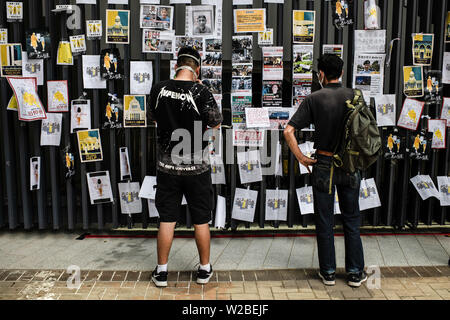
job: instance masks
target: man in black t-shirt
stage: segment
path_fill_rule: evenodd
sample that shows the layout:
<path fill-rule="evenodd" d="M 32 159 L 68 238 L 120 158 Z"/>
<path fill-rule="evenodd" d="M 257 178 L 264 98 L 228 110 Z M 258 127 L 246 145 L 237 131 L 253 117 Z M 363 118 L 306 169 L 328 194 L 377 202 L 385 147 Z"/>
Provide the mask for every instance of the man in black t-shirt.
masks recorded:
<path fill-rule="evenodd" d="M 342 216 L 345 239 L 345 265 L 348 276 L 348 284 L 353 287 L 359 287 L 367 278 L 364 268 L 364 258 L 360 232 L 359 192 L 361 177 L 359 170 L 353 174 L 347 173 L 338 168 L 333 171 L 333 153 L 336 149 L 344 126 L 344 118 L 347 110 L 346 101 L 353 100 L 354 95 L 352 89 L 343 88 L 339 80 L 343 73 L 343 61 L 335 55 L 326 54 L 319 59 L 318 67 L 319 71 L 319 81 L 324 87 L 306 98 L 293 116 L 284 132 L 287 143 L 301 165 L 305 165 L 309 172 L 309 166 L 313 166 L 311 179 L 312 181 L 320 271 L 319 275 L 325 285 L 335 285 L 335 279 L 336 263 L 333 232 L 334 218 L 335 190 L 337 190 Z M 315 125 L 314 142 L 314 148 L 316 149 L 315 160 L 307 157 L 300 151 L 294 132 L 309 126 L 310 123 Z"/>
<path fill-rule="evenodd" d="M 180 48 L 176 67 L 176 79 L 161 82 L 155 85 L 151 90 L 148 109 L 151 119 L 156 121 L 158 138 L 157 147 L 157 187 L 155 204 L 160 217 L 160 223 L 157 246 L 158 256 L 158 265 L 152 274 L 152 280 L 159 287 L 167 287 L 167 266 L 170 249 L 172 244 L 175 225 L 179 217 L 183 194 L 186 199 L 195 229 L 196 242 L 200 257 L 200 264 L 197 274 L 197 283 L 202 284 L 207 283 L 212 275 L 212 268 L 210 264 L 210 239 L 209 222 L 211 218 L 213 192 L 211 178 L 210 166 L 203 152 L 209 143 L 203 139 L 204 134 L 208 128 L 213 129 L 218 129 L 222 121 L 222 116 L 212 95 L 199 79 L 201 60 L 199 53 L 191 47 Z"/>

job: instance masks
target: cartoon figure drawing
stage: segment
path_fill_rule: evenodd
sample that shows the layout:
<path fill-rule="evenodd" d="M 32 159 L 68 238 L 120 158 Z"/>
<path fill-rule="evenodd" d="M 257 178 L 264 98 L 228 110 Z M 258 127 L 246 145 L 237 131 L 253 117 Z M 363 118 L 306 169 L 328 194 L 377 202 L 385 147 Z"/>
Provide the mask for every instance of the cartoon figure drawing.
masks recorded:
<path fill-rule="evenodd" d="M 109 53 L 106 53 L 104 57 L 104 65 L 105 69 L 109 72 L 111 65 L 111 58 L 109 57 Z"/>
<path fill-rule="evenodd" d="M 123 33 L 123 25 L 122 27 L 120 16 L 117 15 L 115 18 L 115 23 L 112 28 L 112 33 L 116 35 L 122 35 Z"/>
<path fill-rule="evenodd" d="M 97 183 L 95 184 L 95 188 L 96 188 L 99 194 L 99 197 L 103 197 L 103 188 L 104 186 L 101 180 L 102 179 L 97 179 Z"/>
<path fill-rule="evenodd" d="M 67 103 L 65 98 L 63 94 L 59 91 L 58 91 L 54 94 L 53 99 L 53 101 L 59 102 L 63 104 L 66 104 Z"/>
<path fill-rule="evenodd" d="M 38 41 L 36 34 L 33 32 L 30 38 L 31 42 L 31 46 L 34 50 L 36 53 L 38 45 L 37 43 Z"/>
<path fill-rule="evenodd" d="M 37 105 L 36 97 L 34 95 L 27 92 L 24 92 L 23 97 L 23 101 L 26 105 L 31 106 Z"/>
<path fill-rule="evenodd" d="M 394 147 L 394 140 L 392 134 L 390 134 L 387 141 L 387 146 L 390 152 L 392 153 L 392 151 Z"/>
<path fill-rule="evenodd" d="M 420 135 L 417 135 L 414 141 L 413 147 L 416 151 L 417 154 L 420 147 L 421 143 L 421 139 Z"/>
<path fill-rule="evenodd" d="M 106 117 L 107 117 L 109 122 L 111 123 L 112 114 L 112 110 L 110 102 L 109 101 L 106 107 Z"/>
<path fill-rule="evenodd" d="M 412 109 L 410 110 L 409 110 L 407 114 L 410 119 L 415 123 L 417 118 L 417 116 L 416 112 Z"/>

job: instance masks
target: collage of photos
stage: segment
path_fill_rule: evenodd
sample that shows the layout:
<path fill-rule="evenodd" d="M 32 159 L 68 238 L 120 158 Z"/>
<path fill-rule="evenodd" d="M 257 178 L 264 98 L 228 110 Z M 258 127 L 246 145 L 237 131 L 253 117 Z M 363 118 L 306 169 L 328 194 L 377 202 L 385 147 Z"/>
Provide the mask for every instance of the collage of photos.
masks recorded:
<path fill-rule="evenodd" d="M 251 94 L 252 88 L 252 82 L 253 60 L 252 56 L 253 48 L 253 36 L 233 36 L 232 43 L 232 92 L 236 92 L 240 93 Z"/>
<path fill-rule="evenodd" d="M 313 45 L 294 45 L 293 48 L 293 101 L 292 105 L 294 108 L 298 108 L 307 95 L 311 94 L 312 81 L 313 77 Z"/>
<path fill-rule="evenodd" d="M 161 30 L 173 30 L 173 18 L 174 8 L 171 6 L 149 5 L 141 5 L 140 10 L 140 28 L 147 28 Z"/>
<path fill-rule="evenodd" d="M 143 34 L 142 45 L 142 53 L 165 53 L 172 54 L 174 50 L 175 41 L 174 36 L 174 32 L 166 31 L 157 31 L 149 29 L 143 29 L 142 36 Z"/>

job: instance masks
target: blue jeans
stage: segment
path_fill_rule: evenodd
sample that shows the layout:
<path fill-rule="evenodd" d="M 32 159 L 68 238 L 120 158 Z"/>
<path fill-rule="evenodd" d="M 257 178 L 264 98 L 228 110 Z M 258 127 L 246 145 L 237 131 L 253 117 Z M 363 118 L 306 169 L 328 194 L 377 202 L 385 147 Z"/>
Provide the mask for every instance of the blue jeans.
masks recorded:
<path fill-rule="evenodd" d="M 334 273 L 336 270 L 336 264 L 333 227 L 334 225 L 334 207 L 335 191 L 337 190 L 342 217 L 345 241 L 345 267 L 347 273 L 358 273 L 364 270 L 364 257 L 362 244 L 360 236 L 360 223 L 359 196 L 361 177 L 360 173 L 348 174 L 338 169 L 334 169 L 333 178 L 330 195 L 330 180 L 331 158 L 317 155 L 318 162 L 314 165 L 312 175 L 312 180 L 314 199 L 315 218 L 320 270 L 324 273 Z"/>

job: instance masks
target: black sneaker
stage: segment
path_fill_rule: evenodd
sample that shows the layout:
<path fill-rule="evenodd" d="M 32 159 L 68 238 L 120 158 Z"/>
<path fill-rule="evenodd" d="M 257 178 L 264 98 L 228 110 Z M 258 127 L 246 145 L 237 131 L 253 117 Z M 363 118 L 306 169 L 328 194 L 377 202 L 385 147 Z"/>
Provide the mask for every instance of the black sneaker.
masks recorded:
<path fill-rule="evenodd" d="M 164 272 L 164 271 L 157 273 L 157 266 L 153 272 L 152 271 L 152 276 L 151 278 L 154 283 L 157 287 L 167 287 L 167 284 L 168 272 Z"/>
<path fill-rule="evenodd" d="M 210 270 L 209 272 L 205 270 L 199 268 L 197 272 L 197 284 L 207 284 L 212 276 L 213 275 L 213 271 L 212 266 L 210 266 Z"/>
<path fill-rule="evenodd" d="M 322 273 L 322 271 L 319 271 L 319 276 L 322 280 L 323 283 L 328 286 L 334 286 L 335 284 L 335 273 L 328 274 L 326 273 Z"/>
<path fill-rule="evenodd" d="M 352 287 L 360 287 L 363 282 L 367 281 L 368 278 L 366 273 L 363 271 L 359 273 L 352 273 L 348 274 L 347 278 L 348 282 L 348 285 Z"/>

